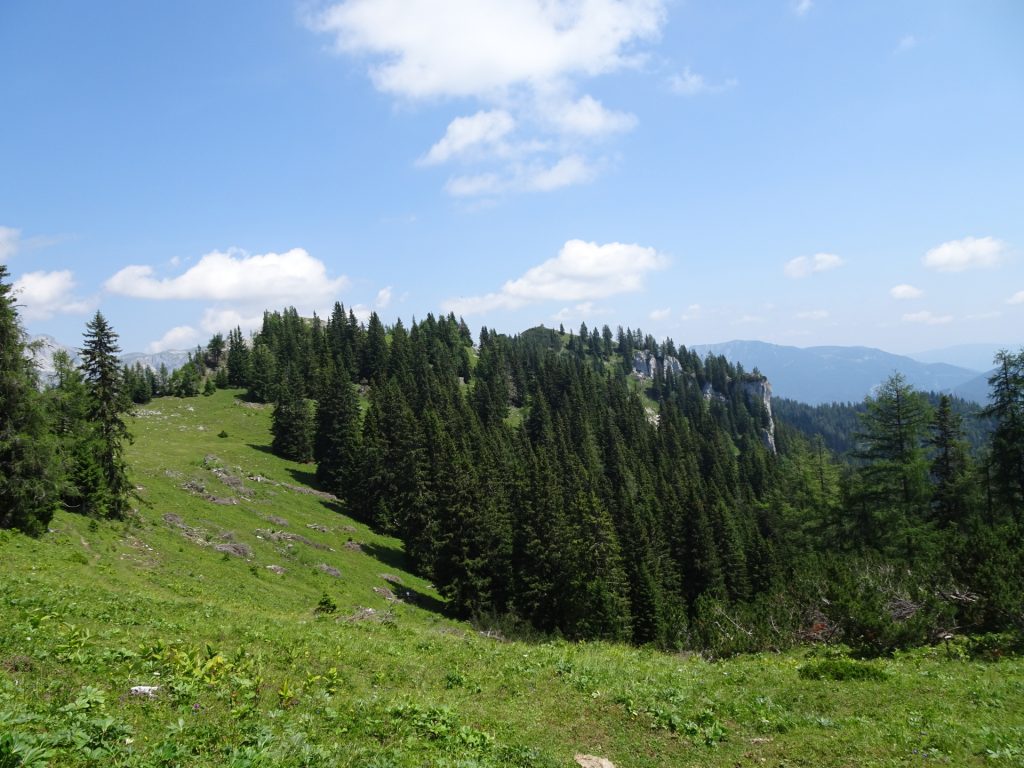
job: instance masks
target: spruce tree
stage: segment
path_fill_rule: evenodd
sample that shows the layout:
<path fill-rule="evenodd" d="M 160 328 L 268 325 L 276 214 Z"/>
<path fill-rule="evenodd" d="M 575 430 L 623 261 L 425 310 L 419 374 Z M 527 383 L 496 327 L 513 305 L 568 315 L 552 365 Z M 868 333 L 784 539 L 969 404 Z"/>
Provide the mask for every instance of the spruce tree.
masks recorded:
<path fill-rule="evenodd" d="M 93 319 L 87 323 L 81 355 L 81 366 L 89 394 L 87 413 L 95 438 L 95 452 L 93 456 L 102 479 L 102 487 L 97 490 L 93 511 L 107 517 L 122 517 L 127 510 L 131 487 L 128 479 L 124 451 L 125 444 L 131 442 L 131 436 L 122 416 L 131 406 L 124 392 L 123 380 L 117 354 L 120 350 L 117 344 L 118 336 L 98 310 Z"/>
<path fill-rule="evenodd" d="M 354 494 L 359 480 L 361 423 L 358 401 L 345 366 L 335 367 L 331 364 L 328 375 L 328 382 L 318 400 L 314 456 L 318 464 L 316 472 L 317 480 L 328 490 L 347 502 Z"/>
<path fill-rule="evenodd" d="M 997 423 L 991 439 L 991 465 L 996 495 L 1004 508 L 1015 512 L 1019 521 L 1024 521 L 1024 439 L 1024 349 L 1016 354 L 1003 350 L 996 355 L 996 370 L 989 379 L 991 390 L 990 405 L 982 414 L 996 419 Z"/>
<path fill-rule="evenodd" d="M 272 451 L 281 457 L 300 462 L 307 462 L 313 460 L 313 447 L 315 432 L 313 417 L 309 404 L 301 392 L 301 388 L 295 380 L 295 376 L 289 374 L 278 388 L 279 394 L 272 416 Z"/>
<path fill-rule="evenodd" d="M 38 378 L 34 365 L 27 356 L 24 335 L 18 319 L 12 287 L 6 280 L 8 276 L 7 268 L 0 263 L 0 528 L 17 528 L 31 534 L 43 533 L 52 516 L 57 498 L 58 466 L 55 461 L 54 446 L 38 389 Z"/>

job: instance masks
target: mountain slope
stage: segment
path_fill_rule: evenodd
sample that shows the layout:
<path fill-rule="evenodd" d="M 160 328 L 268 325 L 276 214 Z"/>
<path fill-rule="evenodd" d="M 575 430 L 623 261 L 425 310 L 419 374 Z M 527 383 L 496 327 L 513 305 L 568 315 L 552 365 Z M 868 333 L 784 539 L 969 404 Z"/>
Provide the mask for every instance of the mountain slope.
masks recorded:
<path fill-rule="evenodd" d="M 959 765 L 982 765 L 986 752 L 1014 743 L 1023 662 L 971 663 L 930 648 L 870 665 L 871 679 L 844 683 L 813 678 L 822 661 L 799 654 L 769 654 L 719 661 L 602 643 L 510 642 L 446 618 L 431 587 L 404 569 L 400 545 L 346 516 L 308 485 L 310 466 L 284 461 L 268 453 L 270 407 L 251 407 L 224 390 L 208 398 L 157 400 L 137 412 L 128 457 L 140 498 L 136 515 L 123 523 L 97 522 L 60 512 L 41 540 L 0 530 L 0 623 L 0 759 L 11 765 L 234 766 L 506 766 L 568 768 L 577 753 L 605 756 L 621 767 L 759 764 L 878 765 L 928 749 Z M 919 713 L 925 700 L 929 721 L 944 723 L 941 731 L 923 733 Z M 985 690 L 986 708 L 976 707 L 977 690 Z"/>
<path fill-rule="evenodd" d="M 712 353 L 740 363 L 748 370 L 756 367 L 771 380 L 775 395 L 815 405 L 830 402 L 859 402 L 892 373 L 900 371 L 915 388 L 927 391 L 950 391 L 978 376 L 978 371 L 941 363 L 922 363 L 905 356 L 896 355 L 872 348 L 831 346 L 801 348 L 754 341 L 731 341 L 723 343 L 691 347 L 701 355 Z"/>
<path fill-rule="evenodd" d="M 45 335 L 37 335 L 30 338 L 32 356 L 44 381 L 52 378 L 55 371 L 53 357 L 59 351 L 66 352 L 77 365 L 78 359 L 78 349 L 61 343 L 51 336 Z M 189 351 L 168 350 L 157 353 L 128 353 L 121 355 L 120 360 L 124 365 L 133 366 L 137 363 L 156 372 L 163 363 L 171 373 L 186 363 L 189 355 Z"/>

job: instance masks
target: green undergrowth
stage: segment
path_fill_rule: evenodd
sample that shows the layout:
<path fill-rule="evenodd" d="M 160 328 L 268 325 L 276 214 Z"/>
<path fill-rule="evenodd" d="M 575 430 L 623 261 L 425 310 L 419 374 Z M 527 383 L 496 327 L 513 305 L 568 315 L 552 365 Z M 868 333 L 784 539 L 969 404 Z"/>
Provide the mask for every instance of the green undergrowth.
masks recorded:
<path fill-rule="evenodd" d="M 746 656 L 720 661 L 607 644 L 509 640 L 447 617 L 433 587 L 406 571 L 400 543 L 372 532 L 313 489 L 313 467 L 283 461 L 268 452 L 270 408 L 244 403 L 231 391 L 204 398 L 159 400 L 140 409 L 131 427 L 137 439 L 129 452 L 139 511 L 123 522 L 107 523 L 59 513 L 39 540 L 0 531 L 0 766 L 572 766 L 575 753 L 605 756 L 619 766 L 823 766 L 1024 765 L 1024 663 L 991 653 L 976 661 L 956 643 L 864 663 L 838 651 Z"/>

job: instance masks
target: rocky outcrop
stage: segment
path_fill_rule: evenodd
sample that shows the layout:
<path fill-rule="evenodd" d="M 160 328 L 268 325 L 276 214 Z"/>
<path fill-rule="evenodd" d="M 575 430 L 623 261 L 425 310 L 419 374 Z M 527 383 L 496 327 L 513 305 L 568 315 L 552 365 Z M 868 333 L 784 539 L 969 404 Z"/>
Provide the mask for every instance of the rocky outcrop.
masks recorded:
<path fill-rule="evenodd" d="M 644 351 L 635 351 L 633 357 L 632 374 L 641 380 L 654 378 L 660 366 L 665 375 L 671 373 L 677 376 L 682 374 L 682 366 L 679 360 L 673 356 L 666 356 L 660 360 L 654 355 Z"/>
<path fill-rule="evenodd" d="M 741 384 L 744 392 L 748 398 L 761 403 L 767 416 L 767 425 L 761 429 L 762 440 L 767 448 L 774 454 L 777 452 L 775 437 L 775 427 L 771 404 L 772 391 L 770 382 L 764 377 L 758 378 L 745 378 Z"/>

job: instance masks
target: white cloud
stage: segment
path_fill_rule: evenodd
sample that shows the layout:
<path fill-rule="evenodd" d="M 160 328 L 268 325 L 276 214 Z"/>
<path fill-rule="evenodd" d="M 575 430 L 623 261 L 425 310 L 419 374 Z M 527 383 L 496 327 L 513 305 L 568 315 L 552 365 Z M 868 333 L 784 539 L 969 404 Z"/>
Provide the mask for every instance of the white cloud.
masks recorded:
<path fill-rule="evenodd" d="M 900 39 L 896 47 L 895 52 L 898 54 L 907 52 L 916 47 L 917 43 L 916 37 L 911 34 L 907 34 Z"/>
<path fill-rule="evenodd" d="M 13 290 L 18 304 L 24 307 L 21 313 L 26 320 L 45 320 L 57 314 L 86 314 L 96 305 L 94 301 L 79 298 L 74 295 L 75 283 L 71 270 L 50 271 L 38 271 L 25 273 L 13 283 Z"/>
<path fill-rule="evenodd" d="M 472 152 L 500 146 L 503 139 L 515 129 L 515 119 L 505 110 L 477 111 L 473 116 L 455 118 L 449 125 L 443 138 L 431 147 L 428 153 L 420 162 L 424 165 L 437 165 Z"/>
<path fill-rule="evenodd" d="M 794 13 L 798 16 L 803 16 L 810 11 L 814 4 L 813 0 L 796 0 L 793 7 Z"/>
<path fill-rule="evenodd" d="M 562 158 L 550 166 L 540 163 L 513 166 L 506 177 L 493 173 L 474 175 L 462 175 L 451 178 L 446 185 L 446 192 L 453 197 L 491 197 L 508 192 L 540 191 L 545 192 L 577 184 L 587 183 L 595 178 L 598 172 L 596 167 L 588 163 L 585 158 L 576 153 Z"/>
<path fill-rule="evenodd" d="M 170 350 L 180 350 L 189 348 L 200 339 L 199 332 L 190 326 L 178 326 L 169 330 L 158 340 L 151 342 L 147 347 L 147 352 L 152 354 Z"/>
<path fill-rule="evenodd" d="M 803 311 L 796 313 L 795 317 L 798 319 L 809 320 L 820 320 L 825 319 L 829 316 L 829 312 L 825 310 L 810 310 L 808 311 Z"/>
<path fill-rule="evenodd" d="M 1024 289 L 1015 293 L 1011 298 L 1007 300 L 1007 303 L 1012 305 L 1019 304 L 1024 304 Z"/>
<path fill-rule="evenodd" d="M 349 0 L 332 5 L 310 21 L 315 30 L 334 35 L 338 51 L 373 58 L 369 74 L 378 90 L 408 98 L 461 97 L 494 98 L 516 87 L 533 88 L 559 82 L 575 76 L 594 76 L 633 66 L 638 61 L 630 46 L 657 36 L 665 16 L 663 0 L 518 0 Z"/>
<path fill-rule="evenodd" d="M 105 282 L 105 288 L 113 293 L 139 298 L 160 300 L 169 299 L 199 299 L 283 305 L 288 303 L 330 298 L 337 295 L 349 283 L 345 277 L 329 278 L 325 265 L 298 247 L 282 254 L 251 255 L 241 250 L 233 249 L 226 252 L 212 252 L 203 256 L 198 263 L 179 276 L 173 278 L 155 279 L 153 267 L 137 265 L 125 267 Z"/>
<path fill-rule="evenodd" d="M 202 330 L 209 334 L 225 333 L 237 327 L 244 331 L 252 331 L 262 327 L 263 319 L 263 312 L 242 312 L 236 309 L 228 308 L 208 308 L 204 312 L 201 322 Z"/>
<path fill-rule="evenodd" d="M 701 305 L 696 303 L 688 306 L 686 313 L 682 315 L 681 319 L 685 321 L 700 319 L 703 315 L 703 310 Z"/>
<path fill-rule="evenodd" d="M 711 84 L 701 75 L 692 71 L 688 66 L 682 72 L 672 76 L 669 80 L 669 86 L 675 93 L 687 96 L 694 96 L 705 93 L 718 93 L 735 87 L 739 82 L 735 79 L 729 79 L 719 84 Z"/>
<path fill-rule="evenodd" d="M 564 187 L 587 182 L 594 178 L 596 171 L 584 158 L 578 155 L 571 155 L 561 159 L 551 167 L 534 168 L 526 174 L 522 181 L 523 185 L 528 189 L 540 191 L 549 191 Z"/>
<path fill-rule="evenodd" d="M 669 318 L 671 314 L 671 308 L 653 309 L 649 314 L 649 318 L 653 321 L 662 321 Z"/>
<path fill-rule="evenodd" d="M 900 300 L 917 299 L 924 295 L 924 292 L 920 289 L 908 284 L 900 284 L 891 288 L 889 292 L 892 298 Z"/>
<path fill-rule="evenodd" d="M 667 259 L 654 249 L 634 244 L 612 243 L 602 245 L 578 240 L 571 240 L 566 242 L 556 257 L 528 270 L 523 276 L 506 282 L 499 291 L 481 296 L 454 299 L 445 303 L 445 310 L 464 315 L 486 312 L 495 309 L 515 309 L 537 301 L 550 300 L 582 302 L 640 290 L 647 273 L 667 266 Z"/>
<path fill-rule="evenodd" d="M 579 303 L 572 307 L 564 307 L 552 316 L 552 319 L 561 323 L 569 320 L 576 319 L 584 320 L 597 315 L 604 315 L 608 314 L 608 310 L 600 309 L 591 301 Z"/>
<path fill-rule="evenodd" d="M 19 249 L 20 241 L 20 230 L 4 226 L 0 226 L 0 263 L 5 263 L 16 254 Z"/>
<path fill-rule="evenodd" d="M 379 290 L 376 297 L 376 306 L 380 309 L 386 309 L 390 304 L 392 300 L 392 288 L 390 285 Z"/>
<path fill-rule="evenodd" d="M 928 310 L 905 314 L 901 318 L 906 322 L 934 325 L 945 324 L 951 322 L 954 318 L 950 315 L 936 315 Z"/>
<path fill-rule="evenodd" d="M 928 251 L 921 261 L 927 267 L 946 272 L 958 272 L 976 268 L 988 268 L 998 266 L 1004 258 L 1006 249 L 1005 243 L 992 237 L 975 238 L 967 237 L 960 240 L 946 242 Z"/>
<path fill-rule="evenodd" d="M 578 95 L 578 84 L 583 80 L 638 66 L 644 60 L 643 46 L 657 37 L 666 19 L 665 0 L 345 0 L 330 5 L 307 21 L 312 29 L 333 36 L 337 51 L 367 60 L 369 76 L 378 90 L 404 100 L 473 99 L 486 107 L 473 115 L 453 119 L 444 136 L 421 158 L 420 165 L 438 165 L 456 157 L 479 163 L 501 161 L 503 169 L 487 168 L 448 181 L 446 189 L 455 196 L 524 192 L 548 189 L 542 184 L 521 183 L 522 172 L 508 164 L 517 158 L 578 154 L 585 148 L 579 143 L 632 130 L 638 121 L 635 115 L 607 108 L 591 95 Z M 575 174 L 570 184 L 588 180 L 590 176 Z M 540 162 L 551 164 L 551 156 Z"/>
<path fill-rule="evenodd" d="M 593 137 L 631 131 L 638 122 L 636 116 L 628 113 L 609 110 L 599 101 L 588 95 L 575 101 L 560 100 L 546 110 L 548 119 L 556 129 L 563 133 L 580 136 Z"/>
<path fill-rule="evenodd" d="M 788 277 L 796 279 L 806 277 L 812 274 L 831 270 L 843 266 L 844 260 L 835 254 L 819 253 L 811 257 L 802 256 L 792 259 L 785 264 L 784 269 L 785 273 Z"/>

